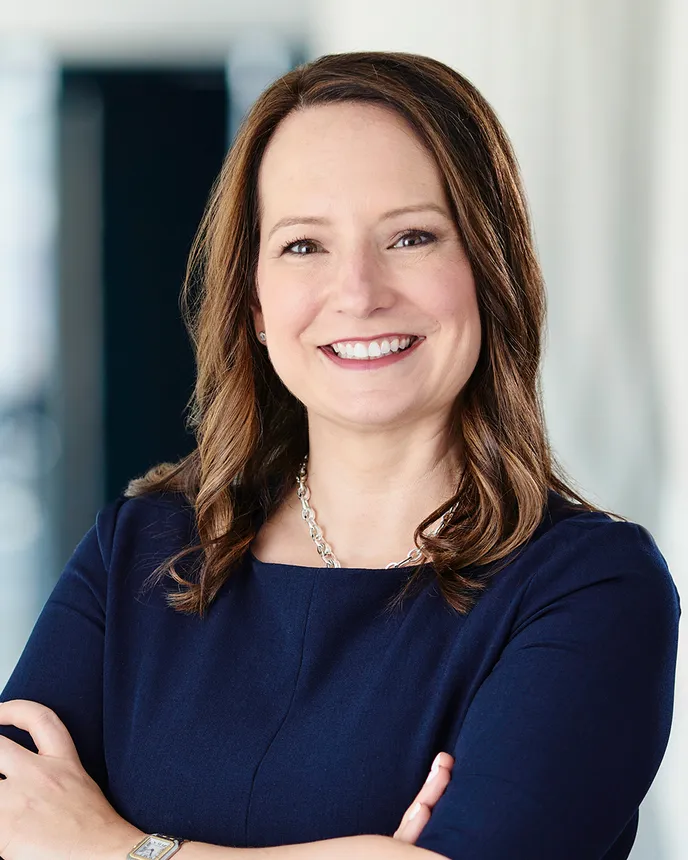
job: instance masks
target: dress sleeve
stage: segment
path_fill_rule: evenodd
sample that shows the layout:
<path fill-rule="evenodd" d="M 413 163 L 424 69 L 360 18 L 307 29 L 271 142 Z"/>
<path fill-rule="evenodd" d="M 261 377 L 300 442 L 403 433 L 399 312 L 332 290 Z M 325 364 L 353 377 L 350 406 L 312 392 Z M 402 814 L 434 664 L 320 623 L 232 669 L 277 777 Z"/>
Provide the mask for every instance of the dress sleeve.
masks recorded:
<path fill-rule="evenodd" d="M 118 501 L 108 505 L 98 513 L 95 523 L 83 538 L 68 561 L 35 624 L 17 664 L 0 696 L 0 700 L 25 699 L 40 702 L 55 711 L 72 736 L 84 768 L 104 792 L 107 780 L 103 746 L 103 662 L 107 583 L 107 568 Z M 37 751 L 30 734 L 13 726 L 0 726 L 0 733 L 33 752 Z"/>
<path fill-rule="evenodd" d="M 451 780 L 416 844 L 453 860 L 601 860 L 630 821 L 654 779 L 667 746 L 672 717 L 680 608 L 679 596 L 665 562 L 650 533 L 635 523 L 610 521 L 590 527 L 566 523 L 567 535 L 530 581 L 508 643 L 472 701 L 451 752 L 455 759 Z"/>

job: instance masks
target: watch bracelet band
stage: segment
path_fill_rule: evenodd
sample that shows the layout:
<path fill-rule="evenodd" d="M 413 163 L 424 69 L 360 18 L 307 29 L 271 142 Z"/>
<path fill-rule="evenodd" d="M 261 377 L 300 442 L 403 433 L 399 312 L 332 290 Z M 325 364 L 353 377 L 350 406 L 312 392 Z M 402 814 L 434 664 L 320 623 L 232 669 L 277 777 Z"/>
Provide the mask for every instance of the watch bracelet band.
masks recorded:
<path fill-rule="evenodd" d="M 173 836 L 156 832 L 145 835 L 130 851 L 127 856 L 127 860 L 138 860 L 142 857 L 146 857 L 148 855 L 141 855 L 136 853 L 139 848 L 143 847 L 149 838 L 157 838 L 166 840 L 174 844 L 166 849 L 163 854 L 154 855 L 155 859 L 166 860 L 176 854 L 187 840 Z"/>

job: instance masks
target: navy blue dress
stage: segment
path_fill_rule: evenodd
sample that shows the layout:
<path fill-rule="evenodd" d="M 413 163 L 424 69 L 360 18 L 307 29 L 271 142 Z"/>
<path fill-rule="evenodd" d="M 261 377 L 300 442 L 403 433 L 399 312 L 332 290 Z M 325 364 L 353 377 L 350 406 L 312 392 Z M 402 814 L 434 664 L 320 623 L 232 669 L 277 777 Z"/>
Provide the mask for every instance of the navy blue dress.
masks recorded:
<path fill-rule="evenodd" d="M 142 595 L 141 584 L 158 563 L 194 538 L 192 510 L 176 495 L 116 500 L 105 506 L 73 554 L 47 602 L 0 699 L 28 698 L 52 707 L 71 732 L 83 764 L 118 812 L 139 828 L 225 846 L 258 847 L 307 842 L 356 834 L 392 834 L 426 777 L 434 756 L 443 749 L 456 757 L 451 781 L 416 844 L 453 860 L 620 860 L 627 857 L 636 834 L 639 807 L 660 765 L 670 733 L 680 607 L 678 594 L 660 550 L 644 527 L 571 508 L 551 491 L 545 518 L 523 551 L 498 574 L 467 616 L 458 615 L 441 599 L 430 564 L 422 588 L 393 615 L 382 610 L 410 572 L 408 568 L 374 569 L 307 567 L 260 562 L 250 553 L 222 588 L 204 620 L 175 612 L 163 602 L 169 578 Z M 1 733 L 36 751 L 28 734 L 14 727 L 0 727 Z"/>

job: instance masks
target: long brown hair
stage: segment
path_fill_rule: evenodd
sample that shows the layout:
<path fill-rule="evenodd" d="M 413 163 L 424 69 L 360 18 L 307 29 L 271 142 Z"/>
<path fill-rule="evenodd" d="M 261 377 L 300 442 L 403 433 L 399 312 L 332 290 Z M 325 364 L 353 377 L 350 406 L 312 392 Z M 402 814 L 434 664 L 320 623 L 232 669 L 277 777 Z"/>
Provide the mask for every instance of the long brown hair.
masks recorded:
<path fill-rule="evenodd" d="M 542 521 L 551 489 L 586 511 L 599 510 L 571 488 L 548 443 L 541 400 L 539 370 L 545 311 L 544 283 L 532 240 L 530 218 L 515 155 L 505 132 L 490 105 L 465 77 L 434 58 L 395 52 L 360 52 L 328 55 L 294 69 L 268 87 L 245 118 L 214 185 L 191 252 L 182 292 L 182 310 L 196 355 L 197 379 L 189 406 L 188 425 L 195 435 L 196 449 L 176 464 L 162 463 L 128 484 L 125 496 L 179 492 L 193 508 L 197 540 L 158 566 L 149 579 L 149 584 L 168 574 L 179 587 L 165 598 L 179 612 L 204 614 L 220 588 L 241 562 L 260 524 L 294 489 L 296 474 L 309 446 L 305 408 L 280 381 L 251 324 L 250 303 L 257 304 L 255 276 L 259 241 L 257 183 L 260 160 L 277 125 L 292 111 L 318 105 L 354 101 L 381 104 L 398 112 L 411 126 L 439 166 L 458 231 L 472 267 L 481 321 L 482 343 L 477 365 L 454 405 L 449 431 L 462 448 L 463 469 L 455 494 L 416 527 L 414 541 L 431 561 L 443 597 L 458 613 L 467 613 L 488 581 L 527 542 Z M 458 507 L 438 536 L 421 534 L 458 501 Z M 423 570 L 417 566 L 390 605 L 399 606 Z M 184 579 L 174 566 L 192 552 L 196 560 L 193 575 Z"/>

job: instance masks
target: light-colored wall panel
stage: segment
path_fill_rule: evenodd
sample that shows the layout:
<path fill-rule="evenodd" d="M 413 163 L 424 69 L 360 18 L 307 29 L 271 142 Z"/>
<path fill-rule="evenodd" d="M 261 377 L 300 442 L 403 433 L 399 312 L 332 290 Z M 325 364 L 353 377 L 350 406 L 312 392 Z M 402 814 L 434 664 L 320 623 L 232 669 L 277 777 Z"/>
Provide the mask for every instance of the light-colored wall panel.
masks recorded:
<path fill-rule="evenodd" d="M 102 64 L 135 61 L 139 64 L 170 62 L 177 64 L 210 64 L 223 60 L 230 45 L 255 28 L 267 28 L 298 43 L 307 31 L 307 8 L 304 2 L 279 3 L 274 0 L 254 0 L 250 4 L 231 0 L 181 0 L 171 3 L 157 0 L 62 0 L 0 0 L 0 43 L 5 39 L 38 41 L 72 63 L 93 63 Z"/>

